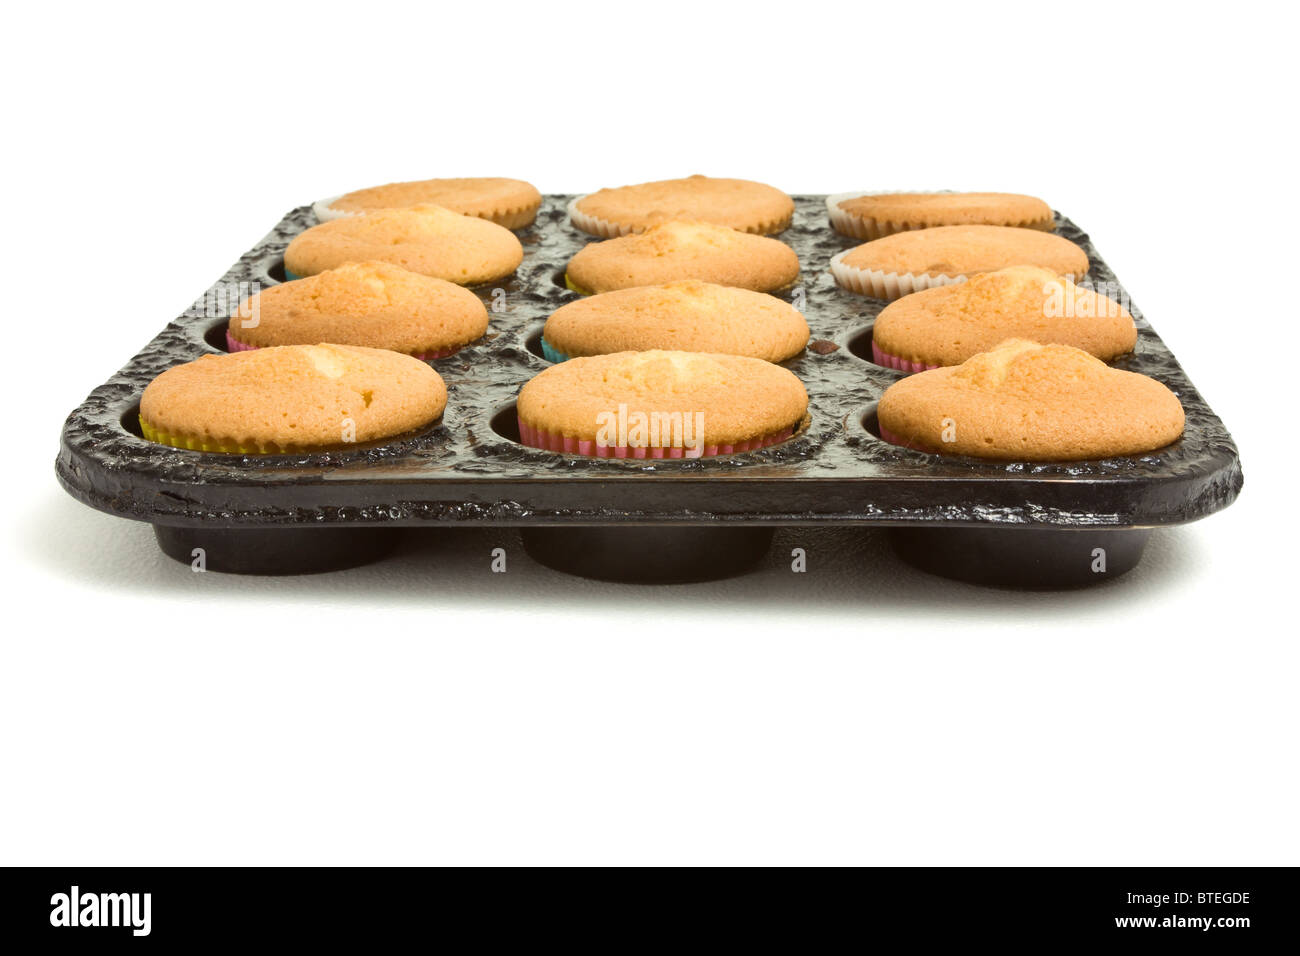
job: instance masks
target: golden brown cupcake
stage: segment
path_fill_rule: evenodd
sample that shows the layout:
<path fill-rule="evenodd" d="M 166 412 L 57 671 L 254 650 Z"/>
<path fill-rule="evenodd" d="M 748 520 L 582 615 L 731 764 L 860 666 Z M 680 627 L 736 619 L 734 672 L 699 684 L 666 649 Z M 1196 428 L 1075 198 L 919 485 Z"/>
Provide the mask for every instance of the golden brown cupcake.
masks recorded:
<path fill-rule="evenodd" d="M 842 234 L 865 240 L 872 240 L 899 232 L 940 226 L 981 224 L 1028 228 L 1050 231 L 1054 224 L 1053 211 L 1043 200 L 1027 195 L 990 192 L 899 192 L 895 193 L 843 193 L 827 197 L 828 214 L 833 228 Z"/>
<path fill-rule="evenodd" d="M 831 259 L 831 270 L 838 284 L 852 291 L 878 298 L 891 299 L 939 285 L 953 284 L 975 274 L 1018 265 L 1037 265 L 1073 279 L 1083 278 L 1089 267 L 1087 255 L 1078 245 L 1054 234 L 1031 229 L 985 225 L 939 226 L 894 234 L 840 253 Z"/>
<path fill-rule="evenodd" d="M 1182 436 L 1185 415 L 1177 397 L 1165 385 L 1144 375 L 1113 369 L 1084 351 L 1065 345 L 1042 345 L 1013 338 L 958 365 L 921 372 L 898 381 L 886 390 L 877 407 L 880 435 L 887 441 L 934 453 L 1020 461 L 1064 461 L 1140 455 L 1162 448 Z"/>
<path fill-rule="evenodd" d="M 873 358 L 878 364 L 908 372 L 959 364 L 1009 338 L 1021 338 L 1044 344 L 1070 344 L 1107 362 L 1134 349 L 1137 333 L 1132 315 L 1118 303 L 1037 266 L 1017 266 L 974 276 L 964 283 L 937 287 L 910 294 L 884 307 L 873 328 Z"/>
<path fill-rule="evenodd" d="M 632 458 L 690 458 L 755 450 L 788 438 L 803 425 L 809 400 L 801 382 L 787 369 L 756 359 L 729 355 L 654 350 L 575 358 L 549 368 L 525 384 L 516 403 L 522 442 L 543 449 L 597 457 Z"/>
<path fill-rule="evenodd" d="M 298 453 L 347 447 L 402 435 L 435 422 L 446 406 L 447 393 L 441 377 L 431 367 L 413 357 L 386 350 L 325 344 L 306 346 L 282 346 L 224 355 L 207 355 L 163 372 L 143 391 L 139 419 L 145 439 L 190 450 L 246 454 Z"/>
<path fill-rule="evenodd" d="M 303 345 L 323 342 L 387 349 L 426 360 L 448 356 L 486 333 L 489 319 L 485 306 L 475 293 L 447 281 L 412 272 L 383 261 L 348 263 L 312 276 L 266 288 L 244 302 L 228 324 L 227 341 L 230 352 L 284 345 Z"/>
<path fill-rule="evenodd" d="M 522 180 L 497 177 L 449 178 L 393 183 L 359 190 L 334 198 L 317 202 L 313 208 L 320 222 L 373 212 L 380 209 L 409 207 L 430 204 L 444 207 L 458 213 L 488 220 L 511 230 L 526 228 L 534 221 L 542 200 L 540 193 L 534 186 Z"/>
<path fill-rule="evenodd" d="M 704 222 L 673 221 L 650 227 L 645 232 L 588 245 L 573 257 L 566 270 L 566 281 L 574 291 L 589 294 L 690 279 L 766 292 L 790 286 L 798 278 L 799 262 L 792 248 L 779 241 Z"/>
<path fill-rule="evenodd" d="M 569 358 L 626 351 L 667 350 L 719 353 L 747 356 L 778 363 L 802 352 L 809 338 L 809 328 L 803 316 L 789 303 L 768 294 L 692 280 L 608 292 L 570 302 L 551 314 L 544 328 L 542 346 L 548 360 L 559 363 Z"/>
<path fill-rule="evenodd" d="M 653 225 L 674 220 L 703 221 L 749 233 L 772 234 L 788 228 L 794 212 L 793 200 L 783 192 L 765 184 L 737 179 L 715 178 L 696 175 L 685 178 L 603 189 L 575 200 L 570 205 L 571 220 L 579 229 L 606 239 L 643 231 Z"/>
<path fill-rule="evenodd" d="M 510 230 L 485 220 L 467 216 L 433 205 L 417 205 L 409 208 L 380 210 L 369 214 L 330 221 L 310 228 L 293 239 L 285 252 L 284 267 L 289 278 L 302 278 L 351 262 L 378 260 L 395 264 L 411 271 L 463 285 L 486 283 L 512 274 L 522 260 L 522 246 Z"/>

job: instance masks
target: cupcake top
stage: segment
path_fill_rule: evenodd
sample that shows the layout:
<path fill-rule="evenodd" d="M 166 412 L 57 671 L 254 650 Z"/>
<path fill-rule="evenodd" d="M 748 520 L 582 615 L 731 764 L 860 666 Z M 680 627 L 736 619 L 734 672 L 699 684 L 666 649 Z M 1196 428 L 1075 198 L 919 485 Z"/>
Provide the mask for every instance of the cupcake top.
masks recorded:
<path fill-rule="evenodd" d="M 697 220 L 752 233 L 766 234 L 778 232 L 788 226 L 794 211 L 793 200 L 780 190 L 764 184 L 740 179 L 716 178 L 694 175 L 687 178 L 652 182 L 600 190 L 583 197 L 571 205 L 573 224 L 586 231 L 608 237 L 643 231 L 650 226 L 672 220 Z"/>
<path fill-rule="evenodd" d="M 277 453 L 334 448 L 396 436 L 432 423 L 444 410 L 448 393 L 438 372 L 417 359 L 391 351 L 342 345 L 321 344 L 274 347 L 224 355 L 208 355 L 163 372 L 144 390 L 139 415 L 147 437 L 168 444 L 208 451 Z"/>
<path fill-rule="evenodd" d="M 792 249 L 778 240 L 757 236 L 703 221 L 673 221 L 650 227 L 645 232 L 588 245 L 573 257 L 566 270 L 570 283 L 583 293 L 603 292 L 691 278 L 758 291 L 770 291 L 791 285 L 798 276 L 800 262 Z"/>
<path fill-rule="evenodd" d="M 1137 331 L 1131 314 L 1116 302 L 1037 266 L 1015 266 L 974 276 L 964 283 L 941 286 L 907 295 L 882 309 L 873 328 L 873 342 L 882 352 L 917 363 L 942 366 L 957 365 L 1007 339 L 1020 338 L 1042 343 L 1073 345 L 1105 361 L 1134 350 Z"/>
<path fill-rule="evenodd" d="M 1057 235 L 1036 230 L 992 225 L 941 226 L 894 234 L 868 242 L 843 254 L 841 261 L 847 267 L 886 273 L 905 273 L 958 277 L 993 271 L 1015 265 L 1038 265 L 1061 275 L 1083 277 L 1089 268 L 1087 255 L 1079 246 Z"/>
<path fill-rule="evenodd" d="M 488 327 L 488 313 L 482 301 L 472 292 L 447 281 L 415 273 L 383 261 L 348 263 L 312 276 L 267 288 L 249 298 L 229 323 L 229 335 L 235 341 L 255 348 L 324 342 L 387 349 L 408 354 L 426 354 L 464 345 L 482 336 Z M 245 328 L 245 322 L 257 323 Z"/>
<path fill-rule="evenodd" d="M 586 440 L 595 440 L 605 419 L 623 406 L 628 413 L 699 415 L 703 444 L 734 445 L 800 425 L 807 413 L 808 397 L 800 380 L 785 368 L 757 359 L 730 355 L 653 350 L 576 358 L 548 368 L 528 382 L 520 392 L 517 407 L 520 422 L 529 427 Z"/>
<path fill-rule="evenodd" d="M 809 339 L 809 328 L 803 316 L 790 304 L 768 294 L 691 280 L 603 293 L 565 304 L 548 318 L 543 335 L 547 344 L 567 356 L 584 356 L 618 352 L 660 349 L 719 353 L 748 356 L 772 362 L 781 362 L 801 352 Z"/>
<path fill-rule="evenodd" d="M 534 186 L 522 180 L 498 177 L 475 177 L 471 178 L 445 178 L 385 184 L 355 191 L 316 204 L 317 216 L 321 221 L 391 208 L 404 208 L 428 204 L 438 205 L 457 213 L 489 220 L 510 228 L 521 228 L 532 221 L 543 198 Z"/>
<path fill-rule="evenodd" d="M 510 230 L 479 218 L 466 216 L 435 205 L 418 205 L 407 208 L 380 210 L 370 214 L 326 222 L 305 230 L 290 243 L 283 258 L 286 271 L 300 277 L 310 276 L 346 263 L 373 260 L 392 263 L 408 270 L 465 285 L 487 282 L 511 274 L 522 260 L 522 246 Z"/>
<path fill-rule="evenodd" d="M 1053 214 L 1050 206 L 1039 198 L 1020 194 L 989 192 L 913 192 L 858 195 L 839 200 L 835 205 L 841 213 L 864 222 L 872 223 L 881 236 L 900 231 L 939 226 L 981 224 L 1033 228 L 1051 230 L 1053 223 Z"/>
<path fill-rule="evenodd" d="M 1182 434 L 1185 417 L 1177 396 L 1162 384 L 1146 376 L 1110 368 L 1087 352 L 1065 345 L 1042 345 L 1013 338 L 956 366 L 922 372 L 899 381 L 886 390 L 877 408 L 881 430 L 889 439 L 931 452 L 1007 460 L 1078 460 L 1142 454 L 1168 445 Z"/>

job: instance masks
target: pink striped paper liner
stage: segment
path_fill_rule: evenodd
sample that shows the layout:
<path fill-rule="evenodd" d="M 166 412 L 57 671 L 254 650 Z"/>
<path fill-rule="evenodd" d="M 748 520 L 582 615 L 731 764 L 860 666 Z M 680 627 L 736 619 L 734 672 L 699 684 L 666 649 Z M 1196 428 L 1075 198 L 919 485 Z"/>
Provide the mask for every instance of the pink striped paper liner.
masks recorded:
<path fill-rule="evenodd" d="M 233 352 L 256 350 L 260 347 L 247 344 L 234 339 L 227 329 L 226 338 L 228 351 Z M 412 357 L 425 361 L 447 357 L 458 351 L 462 347 L 457 347 L 449 350 L 420 353 L 414 353 Z"/>
<path fill-rule="evenodd" d="M 912 450 L 932 454 L 943 454 L 929 447 L 923 445 L 910 442 L 906 439 L 892 432 L 883 426 L 877 418 L 877 429 L 882 440 Z"/>
<path fill-rule="evenodd" d="M 746 452 L 777 444 L 793 436 L 794 429 L 790 428 L 741 443 L 704 445 L 701 452 L 693 453 L 682 447 L 661 447 L 599 446 L 594 439 L 582 439 L 532 427 L 519 420 L 520 439 L 523 444 L 545 450 L 601 458 L 632 459 L 676 459 L 714 456 Z"/>
<path fill-rule="evenodd" d="M 911 361 L 882 351 L 873 340 L 872 345 L 873 360 L 876 364 L 898 370 L 910 374 L 939 368 L 941 366 Z"/>

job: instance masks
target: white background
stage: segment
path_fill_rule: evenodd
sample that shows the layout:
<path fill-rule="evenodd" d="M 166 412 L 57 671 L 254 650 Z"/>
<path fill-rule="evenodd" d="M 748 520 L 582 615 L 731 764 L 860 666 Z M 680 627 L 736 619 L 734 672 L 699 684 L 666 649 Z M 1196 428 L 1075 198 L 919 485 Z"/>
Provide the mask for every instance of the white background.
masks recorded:
<path fill-rule="evenodd" d="M 1283 7 L 902 5 L 365 5 L 263 4 L 15 8 L 5 58 L 5 269 L 4 636 L 0 640 L 0 862 L 44 864 L 462 862 L 579 862 L 1247 864 L 1298 862 L 1295 570 L 1295 61 Z M 898 188 L 1004 189 L 1039 194 L 1083 226 L 1238 440 L 1247 480 L 1239 503 L 1202 523 L 1159 533 L 1138 572 L 1088 593 L 1020 594 L 950 584 L 902 567 L 874 536 L 790 533 L 759 574 L 719 585 L 648 588 L 584 583 L 531 564 L 509 535 L 458 534 L 358 572 L 271 581 L 198 574 L 159 555 L 148 527 L 92 512 L 59 490 L 52 471 L 61 419 L 293 206 L 377 182 L 451 175 L 509 175 L 561 193 L 696 172 L 761 179 L 795 193 Z M 807 546 L 810 572 L 795 577 L 780 555 Z M 487 572 L 494 544 L 512 548 L 508 575 Z"/>

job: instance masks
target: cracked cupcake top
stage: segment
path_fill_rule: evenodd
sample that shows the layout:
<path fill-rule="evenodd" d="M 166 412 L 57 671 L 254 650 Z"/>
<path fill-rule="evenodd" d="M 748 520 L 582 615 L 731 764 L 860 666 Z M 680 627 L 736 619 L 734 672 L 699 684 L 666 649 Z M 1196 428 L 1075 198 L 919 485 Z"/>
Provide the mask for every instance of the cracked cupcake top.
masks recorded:
<path fill-rule="evenodd" d="M 1117 302 L 1038 266 L 1015 266 L 974 276 L 965 282 L 919 291 L 892 302 L 880 312 L 873 330 L 873 342 L 885 353 L 914 362 L 941 366 L 956 365 L 1010 338 L 1022 338 L 1045 344 L 1065 344 L 1080 348 L 1106 361 L 1134 350 L 1137 332 L 1132 315 Z"/>
<path fill-rule="evenodd" d="M 937 453 L 1023 461 L 1078 460 L 1143 454 L 1169 445 L 1183 433 L 1184 413 L 1176 395 L 1160 382 L 1140 374 L 1113 369 L 1082 350 L 1065 345 L 1043 345 L 1013 338 L 958 365 L 922 372 L 896 382 L 885 391 L 877 408 L 881 431 L 910 446 Z"/>
<path fill-rule="evenodd" d="M 143 392 L 139 414 L 146 429 L 159 433 L 165 443 L 210 450 L 256 450 L 287 451 L 333 448 L 396 436 L 432 423 L 442 414 L 448 396 L 438 372 L 417 359 L 391 351 L 350 346 L 321 344 L 274 347 L 224 355 L 207 355 L 159 374 Z"/>

